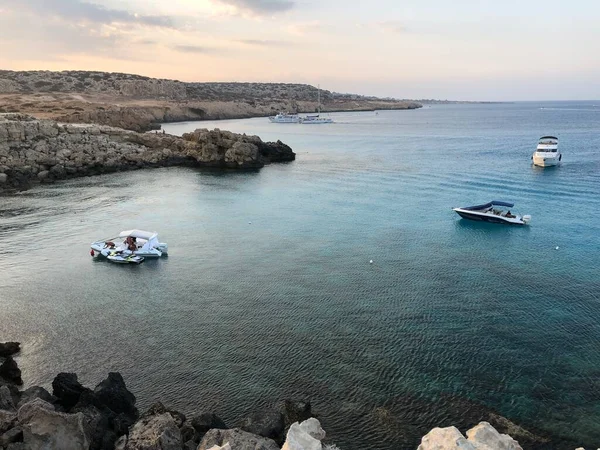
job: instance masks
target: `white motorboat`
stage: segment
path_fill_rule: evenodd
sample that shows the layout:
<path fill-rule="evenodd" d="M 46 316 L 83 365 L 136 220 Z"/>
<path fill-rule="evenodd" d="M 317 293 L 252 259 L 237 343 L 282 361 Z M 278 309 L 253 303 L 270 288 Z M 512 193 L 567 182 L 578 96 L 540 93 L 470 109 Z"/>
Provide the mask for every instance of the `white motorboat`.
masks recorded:
<path fill-rule="evenodd" d="M 300 118 L 300 123 L 305 124 L 327 124 L 334 123 L 333 119 L 326 117 L 320 117 L 321 104 L 320 99 L 320 85 L 318 88 L 318 114 L 314 115 L 307 115 Z"/>
<path fill-rule="evenodd" d="M 268 117 L 269 121 L 272 123 L 299 123 L 300 121 L 298 114 L 293 114 L 281 112 L 277 114 L 278 115 Z"/>
<path fill-rule="evenodd" d="M 559 164 L 562 158 L 561 154 L 558 150 L 558 138 L 553 136 L 542 136 L 539 140 L 536 150 L 533 154 L 532 159 L 535 166 L 546 167 L 555 166 Z"/>
<path fill-rule="evenodd" d="M 516 225 L 527 225 L 531 220 L 531 215 L 521 215 L 512 214 L 509 208 L 513 208 L 515 204 L 501 201 L 492 201 L 486 204 L 464 207 L 453 208 L 453 210 L 463 218 L 471 220 Z"/>
<path fill-rule="evenodd" d="M 134 229 L 121 232 L 117 237 L 98 241 L 91 244 L 91 252 L 92 256 L 103 256 L 113 262 L 119 262 L 123 263 L 136 262 L 135 257 L 146 258 L 157 258 L 168 255 L 168 244 L 159 242 L 157 233 Z M 122 259 L 128 259 L 124 262 Z"/>

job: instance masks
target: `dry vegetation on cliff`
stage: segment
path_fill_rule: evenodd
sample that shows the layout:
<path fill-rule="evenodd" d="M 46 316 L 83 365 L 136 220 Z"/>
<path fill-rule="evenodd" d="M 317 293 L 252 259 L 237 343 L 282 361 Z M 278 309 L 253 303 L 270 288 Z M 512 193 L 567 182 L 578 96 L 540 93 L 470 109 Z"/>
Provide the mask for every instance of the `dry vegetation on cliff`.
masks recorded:
<path fill-rule="evenodd" d="M 0 71 L 0 112 L 22 112 L 38 117 L 74 123 L 95 123 L 119 127 L 137 131 L 143 131 L 155 128 L 157 123 L 187 120 L 241 118 L 271 115 L 279 111 L 314 112 L 317 107 L 317 87 L 303 84 L 271 83 L 191 83 L 174 80 L 156 79 L 131 74 L 77 71 L 52 72 L 48 71 Z M 321 90 L 322 111 L 353 111 L 383 109 L 414 109 L 422 106 L 416 102 L 335 93 L 325 90 Z"/>

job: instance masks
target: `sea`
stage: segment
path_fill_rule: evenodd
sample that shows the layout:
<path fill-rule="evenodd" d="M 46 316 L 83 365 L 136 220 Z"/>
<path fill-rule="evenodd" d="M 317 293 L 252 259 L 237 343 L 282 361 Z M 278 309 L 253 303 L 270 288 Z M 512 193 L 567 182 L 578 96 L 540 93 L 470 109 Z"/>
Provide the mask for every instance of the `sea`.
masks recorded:
<path fill-rule="evenodd" d="M 274 407 L 284 399 L 309 399 L 331 442 L 343 450 L 416 448 L 422 436 L 435 426 L 457 425 L 464 431 L 490 412 L 504 416 L 524 428 L 551 437 L 555 449 L 600 445 L 600 102 L 570 102 L 426 105 L 419 110 L 333 113 L 334 125 L 271 124 L 266 118 L 165 124 L 165 132 L 179 135 L 197 128 L 218 128 L 285 142 L 296 152 L 296 160 L 247 172 L 223 172 L 186 168 L 163 168 L 67 180 L 0 197 L 0 341 L 20 340 L 23 350 L 17 358 L 26 385 L 47 386 L 59 371 L 76 372 L 83 384 L 93 387 L 111 371 L 121 372 L 142 410 L 157 400 L 188 415 L 213 410 L 232 427 L 252 412 Z M 169 244 L 169 257 L 124 267 L 90 257 L 90 242 L 133 228 L 158 231 L 160 240 Z M 493 200 L 514 202 L 513 212 L 533 216 L 529 227 L 485 224 L 460 219 L 451 209 Z M 558 136 L 562 166 L 544 169 L 532 166 L 531 157 L 540 135 Z"/>

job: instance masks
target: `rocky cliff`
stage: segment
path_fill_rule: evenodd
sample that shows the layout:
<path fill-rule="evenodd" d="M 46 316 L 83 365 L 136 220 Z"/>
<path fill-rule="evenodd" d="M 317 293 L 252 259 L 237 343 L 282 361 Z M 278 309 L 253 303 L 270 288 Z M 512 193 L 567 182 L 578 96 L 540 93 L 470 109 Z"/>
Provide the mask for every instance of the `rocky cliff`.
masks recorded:
<path fill-rule="evenodd" d="M 24 114 L 0 114 L 0 188 L 23 188 L 35 183 L 52 181 L 72 177 L 151 167 L 181 165 L 235 169 L 257 169 L 269 163 L 295 160 L 295 154 L 289 147 L 279 141 L 275 143 L 263 142 L 259 137 L 236 134 L 227 131 L 200 129 L 180 137 L 159 133 L 140 133 L 101 125 L 63 124 L 47 120 L 38 120 Z"/>
<path fill-rule="evenodd" d="M 0 71 L 0 112 L 22 112 L 38 117 L 73 123 L 94 123 L 141 131 L 159 128 L 158 123 L 189 120 L 243 118 L 272 115 L 280 111 L 287 111 L 303 113 L 313 112 L 317 109 L 318 88 L 303 84 L 271 83 L 212 83 L 182 82 L 175 80 L 155 79 L 131 74 L 77 71 L 52 72 L 48 71 Z M 380 109 L 414 109 L 422 106 L 416 102 L 337 93 L 321 90 L 322 111 L 358 111 Z"/>

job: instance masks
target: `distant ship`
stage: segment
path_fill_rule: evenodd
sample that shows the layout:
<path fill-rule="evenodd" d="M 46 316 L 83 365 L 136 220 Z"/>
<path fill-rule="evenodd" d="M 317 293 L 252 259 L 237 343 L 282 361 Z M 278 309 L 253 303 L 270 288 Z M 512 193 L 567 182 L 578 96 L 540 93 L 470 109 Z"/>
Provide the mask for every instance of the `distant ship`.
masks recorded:
<path fill-rule="evenodd" d="M 300 118 L 300 123 L 305 124 L 325 124 L 334 123 L 333 119 L 326 117 L 320 117 L 320 111 L 321 107 L 320 98 L 320 86 L 318 86 L 318 114 L 314 115 L 308 115 L 304 117 Z"/>
<path fill-rule="evenodd" d="M 292 114 L 281 112 L 277 114 L 278 115 L 268 117 L 269 121 L 272 123 L 299 123 L 300 121 L 300 117 L 296 114 Z"/>

